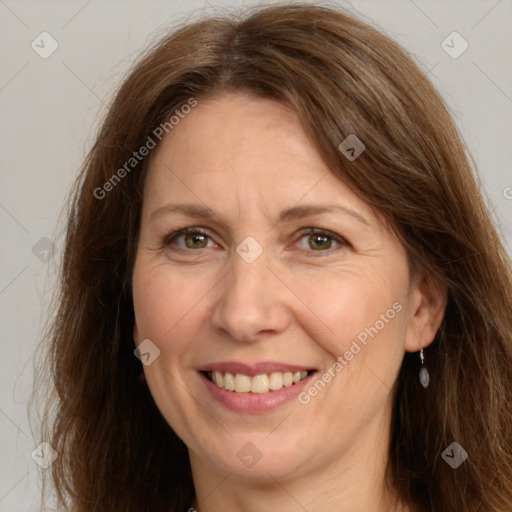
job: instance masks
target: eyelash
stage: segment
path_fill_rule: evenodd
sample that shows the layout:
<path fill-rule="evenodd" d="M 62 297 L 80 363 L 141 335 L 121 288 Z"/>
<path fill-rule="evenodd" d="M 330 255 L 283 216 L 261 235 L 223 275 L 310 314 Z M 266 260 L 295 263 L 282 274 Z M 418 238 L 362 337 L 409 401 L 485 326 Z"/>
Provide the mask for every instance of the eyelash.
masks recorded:
<path fill-rule="evenodd" d="M 301 231 L 301 235 L 297 240 L 297 242 L 306 236 L 317 235 L 324 236 L 333 240 L 338 244 L 338 248 L 330 248 L 326 250 L 314 250 L 298 249 L 302 252 L 315 253 L 331 253 L 339 249 L 350 245 L 344 238 L 330 231 L 317 228 L 306 228 Z M 210 234 L 200 228 L 194 227 L 188 227 L 174 232 L 164 238 L 163 243 L 163 248 L 168 247 L 173 242 L 180 237 L 189 234 L 196 234 L 204 236 L 211 240 Z M 187 252 L 196 251 L 206 248 L 194 249 L 178 247 L 171 249 L 176 252 Z"/>

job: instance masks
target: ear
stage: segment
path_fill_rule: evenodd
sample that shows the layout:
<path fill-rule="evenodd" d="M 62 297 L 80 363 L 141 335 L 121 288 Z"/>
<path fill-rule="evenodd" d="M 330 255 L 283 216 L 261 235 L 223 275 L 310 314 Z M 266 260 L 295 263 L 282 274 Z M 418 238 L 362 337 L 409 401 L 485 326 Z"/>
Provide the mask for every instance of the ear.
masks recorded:
<path fill-rule="evenodd" d="M 412 291 L 409 304 L 410 308 L 410 318 L 406 329 L 405 344 L 405 350 L 408 352 L 415 352 L 430 345 L 434 339 L 443 319 L 445 313 L 447 301 L 447 291 L 445 286 L 428 277 L 422 277 Z"/>

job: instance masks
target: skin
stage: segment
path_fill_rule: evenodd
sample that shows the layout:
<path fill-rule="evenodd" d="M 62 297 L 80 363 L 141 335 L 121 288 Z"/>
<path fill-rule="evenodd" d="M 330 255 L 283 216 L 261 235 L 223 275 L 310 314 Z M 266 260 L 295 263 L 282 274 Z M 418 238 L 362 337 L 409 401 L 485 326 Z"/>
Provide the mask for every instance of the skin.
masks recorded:
<path fill-rule="evenodd" d="M 141 228 L 133 278 L 133 295 L 135 311 L 134 340 L 136 345 L 149 338 L 162 351 L 158 359 L 144 369 L 149 388 L 162 415 L 188 447 L 197 499 L 193 505 L 201 512 L 218 510 L 263 511 L 279 506 L 280 512 L 341 510 L 345 512 L 407 510 L 393 504 L 394 494 L 385 484 L 393 388 L 405 351 L 415 352 L 431 343 L 442 319 L 447 296 L 425 276 L 409 274 L 405 250 L 375 212 L 328 169 L 301 126 L 295 113 L 280 103 L 239 93 L 228 93 L 200 100 L 197 106 L 168 134 L 153 156 L 144 192 Z M 398 301 L 403 308 L 306 406 L 295 400 L 271 412 L 254 414 L 232 412 L 212 398 L 195 368 L 218 361 L 279 361 L 319 369 L 319 376 L 350 348 L 352 341 Z M 357 212 L 366 222 L 343 212 L 325 213 L 278 223 L 279 212 L 299 204 L 337 204 Z M 201 219 L 170 212 L 152 218 L 153 211 L 169 203 L 191 203 L 212 208 L 217 214 Z M 249 235 L 263 247 L 263 253 L 252 263 L 245 262 L 235 249 Z M 261 452 L 262 458 L 251 469 L 243 465 L 236 454 L 249 441 Z M 185 235 L 165 245 L 169 235 L 185 227 L 201 227 L 209 236 L 198 241 Z M 317 240 L 304 230 L 311 227 L 327 230 L 347 240 L 343 245 L 330 238 Z"/>

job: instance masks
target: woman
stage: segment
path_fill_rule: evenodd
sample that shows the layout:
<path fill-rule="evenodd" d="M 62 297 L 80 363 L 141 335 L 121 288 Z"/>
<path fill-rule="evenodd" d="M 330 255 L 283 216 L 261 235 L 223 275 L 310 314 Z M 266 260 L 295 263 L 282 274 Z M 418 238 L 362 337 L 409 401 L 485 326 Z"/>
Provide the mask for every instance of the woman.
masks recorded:
<path fill-rule="evenodd" d="M 185 26 L 157 44 L 135 67 L 118 92 L 77 183 L 71 203 L 58 312 L 50 329 L 49 363 L 56 397 L 48 403 L 45 438 L 60 454 L 51 471 L 59 500 L 73 511 L 235 510 L 382 511 L 512 511 L 512 331 L 510 262 L 492 224 L 461 141 L 442 99 L 401 47 L 365 24 L 331 8 L 295 4 L 258 9 L 243 19 L 210 19 Z"/>

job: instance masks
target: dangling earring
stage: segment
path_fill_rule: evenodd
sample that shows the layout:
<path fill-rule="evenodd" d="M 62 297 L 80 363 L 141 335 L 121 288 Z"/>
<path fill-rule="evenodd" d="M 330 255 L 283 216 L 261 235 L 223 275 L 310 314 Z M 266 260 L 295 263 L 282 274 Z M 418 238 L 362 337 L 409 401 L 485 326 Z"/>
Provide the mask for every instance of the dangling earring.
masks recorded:
<path fill-rule="evenodd" d="M 425 388 L 429 387 L 428 386 L 430 381 L 430 377 L 427 369 L 424 365 L 424 359 L 423 348 L 420 349 L 421 368 L 419 374 L 419 378 L 421 385 Z"/>

